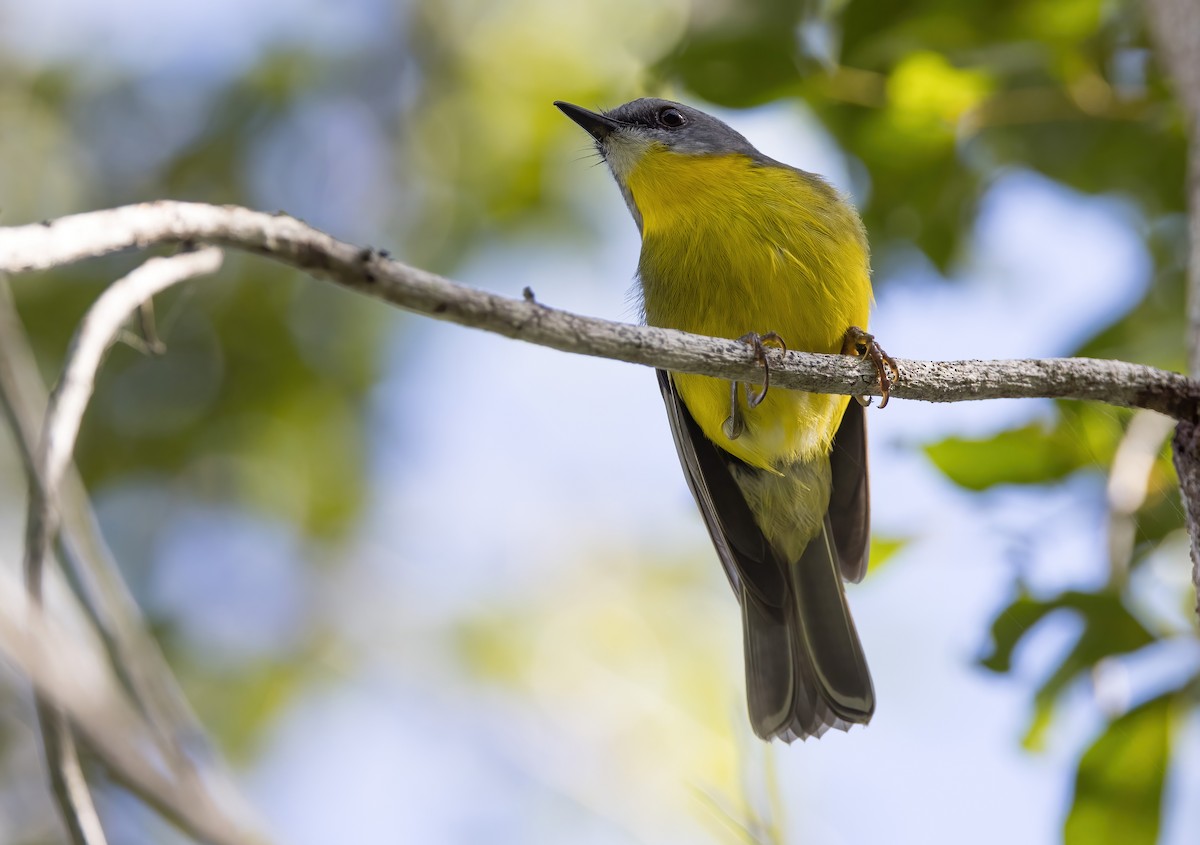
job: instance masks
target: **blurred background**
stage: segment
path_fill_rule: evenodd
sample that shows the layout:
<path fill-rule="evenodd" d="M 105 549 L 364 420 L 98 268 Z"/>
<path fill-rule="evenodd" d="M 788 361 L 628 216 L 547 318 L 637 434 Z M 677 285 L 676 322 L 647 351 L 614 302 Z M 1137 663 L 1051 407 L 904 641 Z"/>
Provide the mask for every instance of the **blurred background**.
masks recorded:
<path fill-rule="evenodd" d="M 407 315 L 259 259 L 231 254 L 220 276 L 188 285 L 156 302 L 165 357 L 114 349 L 85 422 L 78 457 L 107 537 L 189 696 L 281 842 L 618 843 L 1058 842 L 1193 843 L 1200 821 L 1199 651 L 1182 514 L 1160 420 L 1098 405 L 1028 401 L 932 405 L 900 401 L 870 412 L 875 532 L 871 575 L 848 593 L 878 686 L 879 711 L 869 727 L 789 747 L 759 743 L 746 724 L 737 608 L 679 470 L 652 372 L 639 367 L 575 357 Z M 125 203 L 168 197 L 284 210 L 338 236 L 480 287 L 607 319 L 631 320 L 638 233 L 585 135 L 550 106 L 554 98 L 605 108 L 647 93 L 681 99 L 722 116 L 770 156 L 828 176 L 862 208 L 873 246 L 877 302 L 872 328 L 894 356 L 938 359 L 1090 355 L 1183 370 L 1184 150 L 1180 112 L 1154 59 L 1139 5 L 1125 0 L 793 3 L 728 0 L 392 0 L 170 3 L 0 0 L 0 225 L 13 225 Z M 26 684 L 0 673 L 0 843 L 64 842 L 46 794 Z M 75 324 L 102 287 L 141 260 L 125 255 L 10 280 L 47 380 L 52 382 Z M 171 843 L 182 838 L 96 771 L 93 780 L 114 842 Z M 18 567 L 26 482 L 7 431 L 0 433 L 0 562 Z"/>

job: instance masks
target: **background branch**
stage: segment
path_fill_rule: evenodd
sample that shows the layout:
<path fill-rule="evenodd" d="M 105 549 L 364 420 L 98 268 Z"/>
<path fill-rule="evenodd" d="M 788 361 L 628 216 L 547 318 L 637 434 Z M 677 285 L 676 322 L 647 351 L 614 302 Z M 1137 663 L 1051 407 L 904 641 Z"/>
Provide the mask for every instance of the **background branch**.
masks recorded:
<path fill-rule="evenodd" d="M 129 317 L 155 293 L 184 280 L 219 269 L 222 258 L 220 250 L 208 249 L 200 252 L 150 260 L 107 288 L 85 316 L 70 347 L 60 381 L 50 397 L 29 482 L 29 500 L 26 526 L 24 567 L 26 587 L 34 604 L 41 605 L 44 560 L 58 532 L 58 487 L 73 454 L 76 438 L 104 355 Z M 68 720 L 37 690 L 37 713 L 52 791 L 75 845 L 104 845 L 106 841 L 84 778 Z"/>
<path fill-rule="evenodd" d="M 106 289 L 84 317 L 68 351 L 62 375 L 50 397 L 39 441 L 35 470 L 31 477 L 31 494 L 26 527 L 25 568 L 27 584 L 36 601 L 40 595 L 40 581 L 43 559 L 57 531 L 57 493 L 62 478 L 71 460 L 79 430 L 104 354 L 116 339 L 123 325 L 154 294 L 199 275 L 215 272 L 220 266 L 223 256 L 216 248 L 165 258 L 151 259 Z"/>
<path fill-rule="evenodd" d="M 70 570 L 72 582 L 81 592 L 80 601 L 100 633 L 115 668 L 156 737 L 164 757 L 186 777 L 189 766 L 195 769 L 197 778 L 212 785 L 214 794 L 235 795 L 232 779 L 188 703 L 155 639 L 148 633 L 144 619 L 97 524 L 89 498 L 73 462 L 66 467 L 57 492 L 60 546 Z M 36 472 L 35 456 L 41 423 L 48 403 L 48 394 L 6 283 L 0 276 L 0 409 L 7 417 L 28 477 Z"/>
<path fill-rule="evenodd" d="M 77 749 L 66 714 L 43 696 L 39 688 L 35 688 L 37 715 L 52 793 L 71 840 L 76 845 L 107 845 L 107 840 L 88 784 L 82 768 Z"/>
<path fill-rule="evenodd" d="M 103 748 L 96 749 L 114 777 L 198 839 L 233 843 L 260 842 L 252 812 L 241 799 L 181 693 L 97 531 L 86 495 L 71 462 L 75 439 L 104 354 L 133 312 L 138 311 L 153 293 L 221 266 L 220 250 L 212 249 L 149 261 L 106 290 L 83 321 L 53 399 L 49 403 L 6 285 L 0 284 L 0 402 L 10 422 L 31 483 L 26 572 L 31 598 L 40 600 L 42 571 L 61 518 L 65 512 L 64 546 L 91 616 L 103 634 L 113 662 L 133 691 L 140 713 L 136 735 L 151 738 L 171 777 L 148 778 L 127 760 L 115 759 Z M 52 789 L 74 843 L 105 842 L 80 764 L 68 721 L 80 725 L 80 701 L 71 701 L 70 713 L 59 710 L 58 702 L 45 699 L 45 683 L 34 676 L 39 718 Z M 125 723 L 108 726 L 118 735 Z M 46 412 L 40 438 L 37 421 Z M 133 748 L 135 735 L 127 732 L 126 740 Z M 11 643 L 0 643 L 0 650 L 11 651 Z"/>
<path fill-rule="evenodd" d="M 30 679 L 38 693 L 77 727 L 114 775 L 140 795 L 150 797 L 153 805 L 199 840 L 224 845 L 250 845 L 263 842 L 262 837 L 235 821 L 202 790 L 189 789 L 169 777 L 152 754 L 153 742 L 140 716 L 122 693 L 105 659 L 58 623 L 44 615 L 4 569 L 0 567 L 0 654 Z"/>

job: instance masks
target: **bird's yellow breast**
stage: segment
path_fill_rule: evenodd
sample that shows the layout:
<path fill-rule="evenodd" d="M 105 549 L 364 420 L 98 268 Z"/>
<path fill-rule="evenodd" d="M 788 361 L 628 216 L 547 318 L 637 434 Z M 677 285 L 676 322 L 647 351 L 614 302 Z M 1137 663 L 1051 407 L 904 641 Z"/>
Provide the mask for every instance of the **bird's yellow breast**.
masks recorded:
<path fill-rule="evenodd" d="M 648 324 L 733 339 L 749 332 L 777 332 L 792 350 L 832 353 L 840 351 L 844 333 L 851 324 L 866 328 L 871 295 L 866 240 L 858 215 L 845 199 L 819 177 L 779 165 L 766 164 L 742 155 L 683 155 L 656 146 L 645 153 L 627 176 L 626 184 L 642 220 L 643 245 L 639 267 L 645 313 Z M 747 463 L 770 470 L 827 452 L 848 398 L 772 389 L 762 405 L 745 413 L 746 431 L 736 440 L 728 440 L 721 427 L 730 412 L 729 383 L 704 376 L 676 375 L 680 395 L 706 436 Z"/>

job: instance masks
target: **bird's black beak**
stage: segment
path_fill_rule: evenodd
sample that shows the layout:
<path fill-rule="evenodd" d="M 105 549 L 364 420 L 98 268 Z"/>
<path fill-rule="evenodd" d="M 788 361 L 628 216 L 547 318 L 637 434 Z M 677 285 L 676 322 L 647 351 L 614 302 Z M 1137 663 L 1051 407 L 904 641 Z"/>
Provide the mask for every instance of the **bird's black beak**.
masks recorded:
<path fill-rule="evenodd" d="M 603 115 L 563 101 L 555 101 L 554 105 L 560 109 L 564 114 L 580 126 L 598 141 L 602 141 L 619 127 L 619 123 Z"/>

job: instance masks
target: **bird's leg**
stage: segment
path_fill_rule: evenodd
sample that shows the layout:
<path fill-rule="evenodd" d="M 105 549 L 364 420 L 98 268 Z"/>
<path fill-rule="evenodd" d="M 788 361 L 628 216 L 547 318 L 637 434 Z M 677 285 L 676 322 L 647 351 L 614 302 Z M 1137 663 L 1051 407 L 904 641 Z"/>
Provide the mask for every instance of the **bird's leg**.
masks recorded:
<path fill-rule="evenodd" d="M 877 371 L 882 398 L 879 407 L 884 409 L 888 402 L 892 385 L 899 377 L 899 371 L 894 359 L 886 353 L 875 339 L 873 335 L 856 326 L 850 326 L 844 336 L 842 354 L 851 355 L 859 358 L 866 357 L 871 360 Z M 864 407 L 870 404 L 870 397 L 855 396 L 854 398 Z"/>
<path fill-rule="evenodd" d="M 722 426 L 723 432 L 729 440 L 737 440 L 744 431 L 744 420 L 738 402 L 738 391 L 739 383 L 735 381 L 730 381 L 731 408 L 730 415 L 724 422 Z"/>
<path fill-rule="evenodd" d="M 764 334 L 750 332 L 737 339 L 751 346 L 756 360 L 763 368 L 763 385 L 760 391 L 755 391 L 750 384 L 743 384 L 748 408 L 755 408 L 765 400 L 770 386 L 770 371 L 764 347 L 768 344 L 776 345 L 786 353 L 787 347 L 781 336 L 772 331 Z M 730 440 L 734 440 L 741 436 L 745 427 L 744 419 L 738 403 L 738 382 L 731 382 L 731 410 L 730 415 L 723 424 L 723 431 Z"/>

